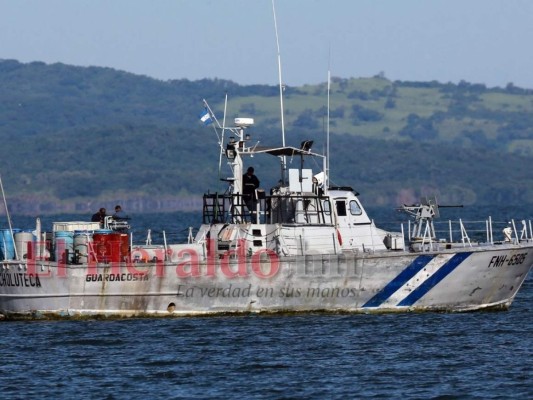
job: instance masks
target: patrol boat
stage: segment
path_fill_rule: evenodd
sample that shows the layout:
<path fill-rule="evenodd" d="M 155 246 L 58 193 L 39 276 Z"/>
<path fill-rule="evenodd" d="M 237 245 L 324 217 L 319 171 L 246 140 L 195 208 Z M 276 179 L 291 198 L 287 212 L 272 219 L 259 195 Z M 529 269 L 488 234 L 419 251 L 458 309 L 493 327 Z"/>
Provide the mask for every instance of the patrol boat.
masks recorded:
<path fill-rule="evenodd" d="M 530 220 L 511 221 L 503 230 L 496 229 L 490 217 L 483 225 L 484 239 L 473 240 L 461 220 L 448 222 L 444 230 L 435 229 L 440 208 L 435 199 L 425 199 L 418 204 L 399 207 L 411 218 L 395 232 L 380 229 L 367 214 L 356 192 L 348 187 L 330 187 L 326 156 L 312 152 L 312 142 L 306 141 L 297 147 L 287 146 L 263 148 L 251 143 L 247 130 L 254 124 L 251 118 L 236 118 L 230 140 L 220 142 L 221 157 L 227 160 L 231 172 L 226 193 L 208 193 L 203 196 L 203 222 L 195 233 L 191 230 L 187 243 L 155 245 L 133 243 L 125 225 L 108 219 L 103 230 L 98 223 L 75 221 L 54 223 L 53 232 L 42 232 L 39 222 L 33 232 L 15 232 L 11 229 L 4 230 L 0 243 L 0 316 L 7 319 L 22 318 L 176 316 L 233 313 L 313 312 L 317 311 L 367 313 L 433 311 L 455 312 L 489 309 L 508 309 L 533 265 L 533 233 Z M 245 158 L 262 154 L 269 155 L 281 166 L 280 184 L 267 192 L 256 187 L 251 201 L 245 201 L 243 194 L 243 167 Z M 304 161 L 311 157 L 318 159 L 322 169 L 314 172 Z M 286 157 L 298 160 L 298 168 L 286 168 Z"/>

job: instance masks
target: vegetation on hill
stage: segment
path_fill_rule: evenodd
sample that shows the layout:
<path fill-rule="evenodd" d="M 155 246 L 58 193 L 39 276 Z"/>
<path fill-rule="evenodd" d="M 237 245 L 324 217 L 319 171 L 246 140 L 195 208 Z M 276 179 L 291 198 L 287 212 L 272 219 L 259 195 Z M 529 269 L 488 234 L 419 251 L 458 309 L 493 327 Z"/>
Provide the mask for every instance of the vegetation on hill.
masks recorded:
<path fill-rule="evenodd" d="M 279 92 L 277 87 L 262 85 L 242 86 L 226 80 L 183 80 L 161 81 L 107 68 L 87 68 L 37 62 L 25 64 L 12 60 L 0 60 L 0 170 L 11 207 L 17 212 L 36 213 L 66 211 L 86 211 L 119 201 L 136 210 L 167 210 L 199 207 L 202 192 L 226 190 L 219 180 L 217 139 L 211 127 L 203 127 L 197 120 L 205 97 L 221 121 L 225 92 L 229 97 L 227 122 L 238 116 L 254 117 L 256 124 L 250 131 L 254 140 L 264 144 L 280 144 Z M 533 91 L 509 84 L 504 88 L 488 88 L 481 84 L 389 81 L 380 75 L 372 78 L 332 79 L 330 118 L 332 183 L 353 186 L 369 203 L 395 206 L 401 203 L 417 201 L 423 195 L 437 195 L 442 202 L 469 204 L 510 204 L 533 203 L 533 178 L 528 167 L 533 160 Z M 285 114 L 287 143 L 296 146 L 304 139 L 314 140 L 314 151 L 323 153 L 325 146 L 326 84 L 285 88 Z M 278 181 L 278 165 L 258 156 L 253 162 L 266 189 Z"/>

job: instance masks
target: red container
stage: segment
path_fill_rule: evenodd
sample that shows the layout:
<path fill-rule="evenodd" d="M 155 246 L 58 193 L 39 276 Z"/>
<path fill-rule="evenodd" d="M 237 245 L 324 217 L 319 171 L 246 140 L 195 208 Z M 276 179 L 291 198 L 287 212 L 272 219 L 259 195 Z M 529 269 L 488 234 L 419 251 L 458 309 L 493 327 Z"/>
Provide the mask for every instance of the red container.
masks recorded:
<path fill-rule="evenodd" d="M 129 255 L 129 239 L 128 234 L 124 233 L 93 233 L 93 244 L 96 255 L 97 262 L 107 263 L 112 262 L 126 262 Z"/>

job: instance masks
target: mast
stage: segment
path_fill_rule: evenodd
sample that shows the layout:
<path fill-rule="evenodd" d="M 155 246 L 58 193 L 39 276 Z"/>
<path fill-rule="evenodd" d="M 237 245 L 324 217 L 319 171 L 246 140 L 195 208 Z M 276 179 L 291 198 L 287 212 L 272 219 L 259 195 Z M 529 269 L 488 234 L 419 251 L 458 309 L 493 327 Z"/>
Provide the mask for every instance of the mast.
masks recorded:
<path fill-rule="evenodd" d="M 274 21 L 277 48 L 278 70 L 280 101 L 281 129 L 282 133 L 282 144 L 284 148 L 286 144 L 285 141 L 284 116 L 283 93 L 282 75 L 281 64 L 281 57 L 277 24 L 275 8 L 275 4 L 274 0 L 272 0 L 272 5 Z M 284 185 L 286 181 L 286 157 L 282 155 L 282 181 Z"/>
<path fill-rule="evenodd" d="M 328 71 L 327 94 L 327 115 L 326 138 L 326 162 L 324 182 L 323 184 L 324 188 L 324 193 L 328 192 L 329 185 L 330 159 L 330 150 L 329 146 L 330 136 L 330 98 L 331 80 L 331 76 L 330 69 L 328 66 Z"/>
<path fill-rule="evenodd" d="M 13 230 L 11 220 L 9 213 L 6 199 L 2 181 L 1 174 L 0 175 L 0 187 L 2 195 L 8 223 L 10 234 L 14 245 L 15 242 L 13 232 Z M 15 258 L 19 259 L 18 258 L 18 254 L 17 253 L 16 246 L 14 246 L 15 254 Z"/>
<path fill-rule="evenodd" d="M 223 118 L 221 138 L 220 145 L 219 164 L 218 169 L 218 176 L 220 182 L 221 176 L 222 157 L 222 153 L 224 152 L 224 135 L 226 124 L 226 118 L 227 104 L 228 98 L 227 91 L 225 95 L 224 110 L 224 114 Z"/>

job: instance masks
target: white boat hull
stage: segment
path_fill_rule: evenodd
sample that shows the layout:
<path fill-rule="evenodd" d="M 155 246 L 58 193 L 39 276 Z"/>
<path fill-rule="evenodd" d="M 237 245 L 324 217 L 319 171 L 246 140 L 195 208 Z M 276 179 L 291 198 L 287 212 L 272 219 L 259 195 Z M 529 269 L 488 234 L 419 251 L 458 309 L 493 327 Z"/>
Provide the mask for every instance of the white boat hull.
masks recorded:
<path fill-rule="evenodd" d="M 178 316 L 229 313 L 272 312 L 308 312 L 312 311 L 370 313 L 424 311 L 467 311 L 491 308 L 504 309 L 509 307 L 533 264 L 533 244 L 501 244 L 491 246 L 422 253 L 405 252 L 359 253 L 352 252 L 336 255 L 313 255 L 276 258 L 266 254 L 259 258 L 239 256 L 230 260 L 209 258 L 196 262 L 186 261 L 176 262 L 68 265 L 45 261 L 32 263 L 16 261 L 3 261 L 0 268 L 0 316 L 12 318 Z"/>

